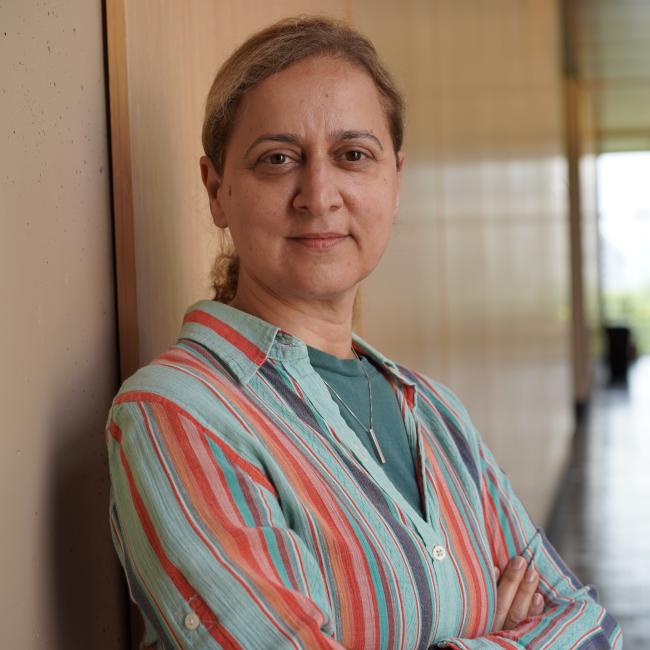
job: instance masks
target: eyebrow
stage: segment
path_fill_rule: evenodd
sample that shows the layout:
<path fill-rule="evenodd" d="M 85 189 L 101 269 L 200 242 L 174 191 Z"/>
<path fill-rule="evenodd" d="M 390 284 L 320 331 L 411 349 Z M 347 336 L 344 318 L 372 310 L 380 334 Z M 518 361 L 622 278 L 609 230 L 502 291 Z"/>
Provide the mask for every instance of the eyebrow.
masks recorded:
<path fill-rule="evenodd" d="M 287 143 L 296 145 L 299 143 L 299 139 L 297 135 L 289 133 L 268 133 L 262 135 L 255 139 L 251 145 L 247 149 L 244 156 L 248 156 L 251 150 L 260 143 L 266 141 Z"/>
<path fill-rule="evenodd" d="M 340 130 L 334 132 L 331 134 L 334 139 L 345 140 L 368 139 L 375 143 L 383 153 L 383 147 L 379 139 L 371 132 L 367 130 Z"/>
<path fill-rule="evenodd" d="M 381 151 L 385 151 L 379 139 L 371 132 L 367 130 L 338 130 L 330 133 L 330 137 L 335 140 L 349 140 L 366 139 L 371 141 L 378 146 Z M 248 156 L 252 149 L 260 143 L 266 141 L 286 143 L 296 145 L 300 145 L 300 139 L 297 134 L 287 133 L 268 133 L 262 135 L 255 139 L 245 152 L 245 156 Z"/>

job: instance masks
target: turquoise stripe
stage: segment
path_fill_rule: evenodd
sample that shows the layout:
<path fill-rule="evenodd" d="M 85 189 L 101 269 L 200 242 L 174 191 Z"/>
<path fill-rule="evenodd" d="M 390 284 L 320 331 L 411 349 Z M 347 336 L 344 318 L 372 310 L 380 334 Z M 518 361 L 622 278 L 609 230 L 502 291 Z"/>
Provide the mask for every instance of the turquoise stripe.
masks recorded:
<path fill-rule="evenodd" d="M 208 440 L 208 444 L 218 463 L 221 470 L 230 489 L 230 493 L 238 507 L 239 512 L 242 516 L 248 526 L 255 526 L 255 519 L 247 503 L 245 496 L 241 489 L 238 476 L 227 458 L 220 448 L 212 440 Z"/>

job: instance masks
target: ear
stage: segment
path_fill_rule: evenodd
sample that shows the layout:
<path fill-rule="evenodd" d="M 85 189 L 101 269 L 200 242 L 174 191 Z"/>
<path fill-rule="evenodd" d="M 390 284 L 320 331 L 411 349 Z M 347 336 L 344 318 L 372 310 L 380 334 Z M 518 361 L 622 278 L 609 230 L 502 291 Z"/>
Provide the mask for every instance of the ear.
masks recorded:
<path fill-rule="evenodd" d="M 204 155 L 200 157 L 200 167 L 202 180 L 208 194 L 210 210 L 212 215 L 213 221 L 218 228 L 226 228 L 228 225 L 224 209 L 221 202 L 222 178 L 217 172 L 210 158 Z"/>

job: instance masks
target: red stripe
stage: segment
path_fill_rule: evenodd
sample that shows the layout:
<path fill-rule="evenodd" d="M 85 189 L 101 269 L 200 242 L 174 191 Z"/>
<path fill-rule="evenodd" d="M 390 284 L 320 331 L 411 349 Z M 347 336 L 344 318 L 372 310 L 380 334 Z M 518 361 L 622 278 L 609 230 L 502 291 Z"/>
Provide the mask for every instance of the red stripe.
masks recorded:
<path fill-rule="evenodd" d="M 485 626 L 489 615 L 488 604 L 488 587 L 485 574 L 480 566 L 481 560 L 478 555 L 481 545 L 476 541 L 477 536 L 472 526 L 472 512 L 465 500 L 466 496 L 462 485 L 457 485 L 454 469 L 447 460 L 435 437 L 431 433 L 423 438 L 425 454 L 433 475 L 432 480 L 439 498 L 441 516 L 443 517 L 452 540 L 453 556 L 461 565 L 463 571 L 459 572 L 455 563 L 459 584 L 465 583 L 469 602 L 463 597 L 461 618 L 464 622 L 463 635 L 471 637 L 476 636 Z M 462 504 L 466 506 L 463 510 L 468 517 L 463 518 L 460 508 Z M 452 483 L 457 492 L 457 499 L 451 489 Z M 443 473 L 443 462 L 446 469 Z M 437 456 L 441 457 L 440 463 Z"/>
<path fill-rule="evenodd" d="M 112 420 L 111 421 L 109 426 L 109 430 L 112 436 L 117 442 L 121 444 L 122 440 L 122 434 L 121 430 L 117 424 Z"/>
<path fill-rule="evenodd" d="M 537 636 L 532 639 L 531 643 L 535 643 L 539 638 L 546 643 L 559 639 L 568 627 L 581 617 L 588 603 L 574 601 L 562 612 L 556 611 L 555 614 L 546 625 L 546 620 L 544 626 Z"/>
<path fill-rule="evenodd" d="M 169 482 L 170 486 L 185 517 L 192 529 L 210 551 L 213 556 L 221 562 L 223 567 L 231 574 L 231 576 L 238 580 L 251 598 L 267 615 L 276 628 L 288 638 L 286 634 L 272 619 L 263 602 L 255 596 L 250 586 L 240 578 L 230 565 L 218 558 L 214 548 L 208 541 L 200 529 L 194 522 L 189 512 L 183 503 L 177 488 L 167 468 L 162 461 L 155 438 L 148 424 L 147 427 L 148 434 L 156 450 L 157 455 Z M 141 413 L 145 418 L 145 412 Z"/>
<path fill-rule="evenodd" d="M 225 531 L 232 534 L 232 530 L 226 523 L 228 519 L 220 505 L 218 496 L 214 494 L 214 481 L 207 476 L 198 457 L 187 435 L 181 435 L 185 430 L 179 413 L 172 411 L 167 416 L 173 433 L 172 441 L 183 456 L 183 463 L 173 462 L 178 467 L 187 467 L 191 469 L 191 483 L 195 484 L 201 494 L 201 499 L 191 498 L 192 502 L 197 509 L 205 507 L 211 516 L 207 518 L 208 512 L 201 512 L 201 516 L 204 521 L 211 523 L 214 531 L 217 535 L 221 532 Z M 263 568 L 258 560 L 257 554 L 252 550 L 244 554 L 244 546 L 236 542 L 231 534 L 230 538 L 234 547 L 242 554 L 253 570 L 253 574 L 264 574 Z M 220 487 L 228 484 L 223 471 L 216 461 L 204 437 L 201 441 L 208 454 L 208 461 L 219 480 Z M 227 490 L 223 490 L 223 499 L 229 502 L 233 511 L 238 515 L 237 525 L 245 528 L 245 522 L 241 514 L 241 510 L 235 502 L 232 493 Z M 160 424 L 164 417 L 162 414 L 155 414 L 155 420 Z M 280 583 L 280 576 L 273 565 L 274 577 Z M 186 485 L 187 492 L 193 492 L 193 485 Z M 179 479 L 187 484 L 187 480 L 179 473 Z"/>
<path fill-rule="evenodd" d="M 490 495 L 486 482 L 483 479 L 481 489 L 481 497 L 483 508 L 485 515 L 485 524 L 492 553 L 493 559 L 500 570 L 503 570 L 510 558 L 504 533 L 500 525 L 499 519 L 496 506 Z"/>
<path fill-rule="evenodd" d="M 296 624 L 296 629 L 312 636 L 305 640 L 306 647 L 321 647 L 321 643 L 329 647 L 328 639 L 320 633 L 320 626 L 322 622 L 322 612 L 314 607 L 312 603 L 301 595 L 297 596 L 281 584 L 277 590 L 269 594 L 265 584 L 257 582 L 256 584 L 265 592 L 266 599 L 274 600 L 273 596 L 281 593 L 283 597 L 276 601 L 276 605 L 284 608 L 280 613 L 280 620 L 287 621 L 293 620 Z M 255 552 L 249 545 L 237 543 L 231 535 L 234 546 L 228 549 L 228 553 L 237 554 L 242 558 L 238 565 L 249 570 L 252 566 L 253 571 L 248 571 L 250 576 L 259 575 L 265 577 L 271 585 L 273 580 L 268 580 L 262 571 Z M 263 602 L 255 596 L 249 586 L 239 580 L 250 596 L 265 612 L 278 631 L 284 635 L 288 640 L 292 640 L 283 629 L 276 624 Z M 182 505 L 176 488 L 166 468 L 167 477 L 188 522 L 196 533 L 208 547 L 208 542 L 192 521 L 186 509 Z M 155 436 L 147 423 L 147 433 L 156 447 Z M 141 405 L 143 419 L 147 422 L 148 418 Z M 233 573 L 228 565 L 223 566 Z M 225 517 L 221 516 L 220 520 L 225 521 Z M 187 449 L 194 456 L 193 450 Z M 170 403 L 173 409 L 176 404 Z M 224 646 L 229 648 L 235 646 Z M 176 443 L 180 442 L 175 438 Z M 184 431 L 184 427 L 179 430 Z M 214 551 L 210 549 L 214 556 Z"/>
<path fill-rule="evenodd" d="M 135 509 L 151 546 L 165 571 L 173 582 L 180 593 L 186 601 L 192 600 L 192 609 L 197 615 L 212 637 L 220 644 L 230 648 L 236 648 L 240 647 L 236 640 L 223 628 L 208 605 L 187 580 L 181 572 L 171 561 L 165 552 L 137 488 L 127 459 L 124 450 L 120 447 L 120 458 L 127 478 Z"/>
<path fill-rule="evenodd" d="M 194 310 L 185 316 L 183 323 L 196 323 L 204 326 L 212 330 L 230 343 L 243 353 L 255 364 L 260 365 L 265 361 L 266 355 L 262 350 L 236 330 L 224 322 L 201 310 Z"/>
<path fill-rule="evenodd" d="M 166 611 L 160 604 L 156 594 L 150 589 L 143 576 L 137 564 L 132 562 L 131 566 L 134 573 L 134 578 L 147 595 L 153 608 L 158 610 L 160 625 L 164 625 L 165 629 L 169 635 L 176 643 L 178 647 L 182 647 L 180 638 L 175 630 L 174 630 Z M 146 646 L 149 647 L 156 647 L 154 646 Z M 127 546 L 128 544 L 128 537 L 127 539 Z"/>
<path fill-rule="evenodd" d="M 361 551 L 361 558 L 355 558 L 351 550 L 350 540 L 354 540 L 357 536 L 346 514 L 335 507 L 336 500 L 330 497 L 331 489 L 322 475 L 311 473 L 309 465 L 302 464 L 295 456 L 295 449 L 284 435 L 273 426 L 271 422 L 250 405 L 243 400 L 233 405 L 254 427 L 271 448 L 274 457 L 283 459 L 283 467 L 290 481 L 296 485 L 296 492 L 309 498 L 312 506 L 323 527 L 330 531 L 338 556 L 338 563 L 341 568 L 340 575 L 336 576 L 339 584 L 348 583 L 350 594 L 366 593 L 375 612 L 377 594 L 371 589 L 369 593 L 362 589 L 357 580 L 357 573 L 353 567 L 360 561 L 365 563 L 358 573 L 363 572 L 369 581 L 369 571 L 365 562 L 365 554 Z M 351 612 L 341 611 L 341 627 L 351 633 L 349 644 L 355 647 L 366 647 L 366 631 L 361 620 L 347 620 Z M 355 547 L 360 551 L 358 542 Z"/>
<path fill-rule="evenodd" d="M 138 401 L 146 403 L 159 403 L 191 421 L 193 425 L 219 447 L 230 462 L 240 468 L 256 482 L 269 491 L 277 498 L 277 492 L 274 486 L 256 466 L 250 463 L 237 454 L 223 441 L 217 437 L 208 429 L 197 421 L 177 404 L 171 400 L 158 394 L 146 391 L 128 391 L 118 396 L 114 402 L 118 404 L 128 402 Z"/>
<path fill-rule="evenodd" d="M 504 523 L 507 523 L 510 535 L 515 542 L 524 539 L 521 533 L 521 526 L 517 526 L 513 518 L 519 515 L 512 509 L 506 495 L 503 494 L 503 486 L 496 475 L 494 470 L 487 464 L 484 474 L 490 482 L 495 487 L 497 494 L 498 502 L 493 502 L 494 507 L 502 517 L 498 517 L 498 527 L 505 541 Z M 492 500 L 491 492 L 487 486 L 485 493 L 487 499 Z M 524 549 L 513 549 L 515 553 L 519 553 Z M 505 552 L 509 555 L 509 550 Z"/>

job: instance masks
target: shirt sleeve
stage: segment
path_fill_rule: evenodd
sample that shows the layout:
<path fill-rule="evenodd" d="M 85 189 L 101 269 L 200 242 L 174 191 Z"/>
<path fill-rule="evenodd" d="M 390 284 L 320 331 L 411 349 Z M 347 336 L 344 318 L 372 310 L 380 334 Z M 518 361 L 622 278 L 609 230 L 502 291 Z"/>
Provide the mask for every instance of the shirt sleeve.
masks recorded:
<path fill-rule="evenodd" d="M 230 442 L 196 420 L 185 410 L 162 397 L 158 400 L 115 401 L 108 418 L 106 435 L 111 483 L 111 527 L 115 547 L 125 572 L 131 596 L 143 614 L 148 630 L 164 648 L 274 648 L 343 648 L 335 641 L 333 618 L 319 564 L 307 545 L 288 527 L 274 488 L 258 465 Z"/>
<path fill-rule="evenodd" d="M 453 394 L 451 399 L 465 425 L 467 437 L 477 463 L 482 503 L 482 513 L 494 564 L 503 570 L 512 557 L 522 554 L 541 576 L 538 588 L 546 601 L 542 615 L 525 619 L 516 629 L 494 633 L 482 638 L 472 639 L 458 638 L 448 639 L 437 646 L 466 650 L 484 650 L 496 648 L 540 650 L 562 648 L 600 650 L 622 647 L 622 633 L 616 621 L 597 601 L 596 591 L 590 586 L 583 586 L 562 560 L 541 529 L 535 526 L 523 505 L 515 494 L 508 479 L 470 421 L 469 417 Z"/>

